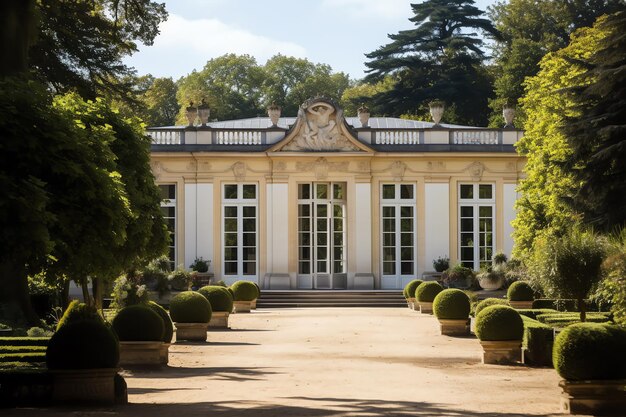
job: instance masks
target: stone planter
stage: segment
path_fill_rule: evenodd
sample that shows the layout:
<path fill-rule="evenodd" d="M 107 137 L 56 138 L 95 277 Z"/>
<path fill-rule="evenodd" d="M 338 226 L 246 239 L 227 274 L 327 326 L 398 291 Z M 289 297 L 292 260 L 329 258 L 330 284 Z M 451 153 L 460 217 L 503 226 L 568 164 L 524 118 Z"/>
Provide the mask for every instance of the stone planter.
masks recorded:
<path fill-rule="evenodd" d="M 416 303 L 419 307 L 419 311 L 424 314 L 433 314 L 432 304 L 434 304 L 432 302 L 428 302 L 416 301 Z"/>
<path fill-rule="evenodd" d="M 481 339 L 480 343 L 483 349 L 482 364 L 512 364 L 521 361 L 521 340 L 505 341 L 482 341 Z"/>
<path fill-rule="evenodd" d="M 208 323 L 175 323 L 176 331 L 176 340 L 178 341 L 182 340 L 193 341 L 206 341 L 207 337 L 207 329 Z"/>
<path fill-rule="evenodd" d="M 250 313 L 251 309 L 251 305 L 252 301 L 234 301 L 233 306 L 234 304 L 234 312 L 237 313 Z"/>
<path fill-rule="evenodd" d="M 532 300 L 530 301 L 509 301 L 510 306 L 516 309 L 531 309 L 532 307 L 533 302 Z"/>
<path fill-rule="evenodd" d="M 608 415 L 623 415 L 626 411 L 626 380 L 602 380 L 570 381 L 562 380 L 559 384 L 563 391 L 561 395 L 561 406 L 564 413 L 577 414 Z"/>
<path fill-rule="evenodd" d="M 212 314 L 211 319 L 208 325 L 209 328 L 228 328 L 228 318 L 230 313 L 225 311 L 213 311 Z"/>
<path fill-rule="evenodd" d="M 501 278 L 494 281 L 493 280 L 485 279 L 484 278 L 478 280 L 480 286 L 483 290 L 488 291 L 495 291 L 501 288 L 503 283 L 503 279 Z"/>
<path fill-rule="evenodd" d="M 167 365 L 169 361 L 169 348 L 171 344 L 169 343 L 162 343 L 160 349 L 160 363 L 163 365 Z"/>
<path fill-rule="evenodd" d="M 469 326 L 468 319 L 439 319 L 441 333 L 442 335 L 457 336 L 463 336 L 469 334 Z"/>
<path fill-rule="evenodd" d="M 129 365 L 158 365 L 162 364 L 162 345 L 165 343 L 158 341 L 120 341 L 120 366 Z"/>
<path fill-rule="evenodd" d="M 69 402 L 110 404 L 115 404 L 115 376 L 118 370 L 117 368 L 107 368 L 103 369 L 65 370 L 52 370 L 50 371 L 53 376 L 53 391 L 52 395 L 54 402 L 63 403 Z"/>
<path fill-rule="evenodd" d="M 416 302 L 415 303 L 415 298 L 408 298 L 407 301 L 408 308 L 412 310 L 415 310 L 415 306 Z"/>
<path fill-rule="evenodd" d="M 256 303 L 257 305 L 257 299 L 255 299 L 250 302 L 251 309 L 255 309 L 257 308 Z"/>

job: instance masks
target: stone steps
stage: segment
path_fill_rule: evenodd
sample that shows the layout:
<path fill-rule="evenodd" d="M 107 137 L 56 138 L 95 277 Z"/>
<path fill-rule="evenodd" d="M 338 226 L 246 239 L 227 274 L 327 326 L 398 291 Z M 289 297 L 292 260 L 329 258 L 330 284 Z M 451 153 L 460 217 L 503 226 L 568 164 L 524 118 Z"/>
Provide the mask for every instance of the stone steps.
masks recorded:
<path fill-rule="evenodd" d="M 282 308 L 305 307 L 406 307 L 406 302 L 400 290 L 387 291 L 318 290 L 314 291 L 300 290 L 288 291 L 264 290 L 261 296 L 257 301 L 257 307 L 262 308 Z"/>

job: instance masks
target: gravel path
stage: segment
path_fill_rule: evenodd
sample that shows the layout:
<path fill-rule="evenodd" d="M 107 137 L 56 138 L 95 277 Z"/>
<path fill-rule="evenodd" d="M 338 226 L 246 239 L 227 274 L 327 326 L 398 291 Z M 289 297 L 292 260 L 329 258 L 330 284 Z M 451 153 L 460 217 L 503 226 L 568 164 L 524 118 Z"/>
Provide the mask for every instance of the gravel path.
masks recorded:
<path fill-rule="evenodd" d="M 481 347 L 475 338 L 454 338 L 440 335 L 436 318 L 400 308 L 325 308 L 260 310 L 248 314 L 231 316 L 231 331 L 210 331 L 208 344 L 173 344 L 170 350 L 170 365 L 160 370 L 143 370 L 125 371 L 131 405 L 104 409 L 2 410 L 8 416 L 132 416 L 136 417 L 187 416 L 220 417 L 359 416 L 367 417 L 400 416 L 547 416 L 559 414 L 559 379 L 554 370 L 519 366 L 481 365 Z"/>

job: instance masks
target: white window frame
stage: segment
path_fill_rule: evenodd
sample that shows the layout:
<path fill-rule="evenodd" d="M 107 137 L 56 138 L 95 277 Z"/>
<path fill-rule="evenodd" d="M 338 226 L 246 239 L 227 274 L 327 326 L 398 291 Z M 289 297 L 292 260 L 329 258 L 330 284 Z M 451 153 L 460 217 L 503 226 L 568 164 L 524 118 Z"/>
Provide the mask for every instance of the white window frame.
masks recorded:
<path fill-rule="evenodd" d="M 259 192 L 260 188 L 258 183 L 232 183 L 222 183 L 221 190 L 221 235 L 222 251 L 221 258 L 222 274 L 228 284 L 242 278 L 247 280 L 258 281 L 260 256 L 259 249 Z M 243 219 L 243 207 L 255 207 L 255 271 L 254 275 L 244 275 L 243 242 Z M 234 274 L 226 274 L 226 261 L 225 257 L 226 253 L 225 236 L 226 231 L 225 224 L 226 220 L 225 213 L 225 207 L 237 207 L 237 272 Z M 243 186 L 255 185 L 255 198 L 243 198 Z M 226 198 L 225 188 L 232 185 L 237 185 L 237 198 Z"/>
<path fill-rule="evenodd" d="M 417 185 L 412 182 L 380 182 L 380 205 L 379 203 L 380 214 L 379 219 L 380 223 L 379 230 L 380 243 L 379 247 L 381 285 L 382 289 L 403 288 L 408 282 L 417 277 L 418 269 L 417 226 Z M 401 263 L 401 251 L 402 247 L 401 240 L 401 206 L 413 206 L 413 274 L 402 274 Z M 395 275 L 384 275 L 384 227 L 383 208 L 384 206 L 395 207 L 395 231 L 396 269 Z M 401 198 L 401 186 L 408 185 L 413 188 L 413 198 Z M 394 185 L 394 199 L 385 199 L 383 192 L 384 186 Z"/>
<path fill-rule="evenodd" d="M 461 246 L 462 241 L 461 232 L 462 234 L 461 224 L 461 207 L 465 207 L 469 206 L 473 207 L 473 240 L 474 244 L 473 249 L 473 262 L 472 269 L 476 271 L 480 270 L 481 264 L 491 262 L 491 259 L 480 260 L 480 250 L 482 246 L 480 244 L 480 207 L 491 207 L 492 242 L 491 246 L 492 256 L 495 254 L 496 240 L 496 191 L 494 183 L 484 182 L 477 183 L 467 182 L 459 182 L 457 188 L 458 197 L 457 228 L 457 234 L 458 242 L 457 247 L 458 261 L 463 262 Z M 473 185 L 473 198 L 461 198 L 461 186 Z M 487 185 L 491 186 L 491 198 L 480 198 L 479 193 L 479 189 L 481 185 Z M 488 246 L 483 247 L 488 248 Z"/>
<path fill-rule="evenodd" d="M 178 227 L 177 223 L 178 215 L 178 209 L 176 203 L 178 195 L 178 188 L 176 183 L 164 183 L 158 184 L 160 191 L 162 186 L 174 186 L 174 199 L 162 199 L 159 207 L 166 208 L 174 208 L 174 225 L 173 240 L 172 238 L 173 245 L 169 245 L 169 238 L 168 241 L 168 258 L 170 261 L 170 266 L 173 271 L 178 264 L 177 261 L 177 247 Z M 171 219 L 173 218 L 170 216 L 163 216 L 164 220 Z M 173 249 L 174 258 L 172 259 L 169 255 Z M 168 239 L 170 232 L 168 227 Z"/>

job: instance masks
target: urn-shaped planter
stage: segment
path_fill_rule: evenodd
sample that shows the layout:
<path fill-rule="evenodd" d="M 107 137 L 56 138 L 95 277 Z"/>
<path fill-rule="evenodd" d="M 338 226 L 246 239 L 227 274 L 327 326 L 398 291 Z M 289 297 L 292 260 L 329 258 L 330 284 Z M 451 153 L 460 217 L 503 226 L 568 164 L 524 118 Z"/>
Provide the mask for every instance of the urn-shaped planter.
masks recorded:
<path fill-rule="evenodd" d="M 281 107 L 273 103 L 267 108 L 267 112 L 272 124 L 272 127 L 277 126 L 279 120 L 281 115 Z"/>
<path fill-rule="evenodd" d="M 369 108 L 363 105 L 357 110 L 357 115 L 362 127 L 369 127 L 370 112 Z"/>
<path fill-rule="evenodd" d="M 515 107 L 510 105 L 505 105 L 503 109 L 503 117 L 505 121 L 505 125 L 504 128 L 514 128 L 513 122 L 516 112 Z"/>
<path fill-rule="evenodd" d="M 164 343 L 160 341 L 120 341 L 120 366 L 145 365 L 161 365 L 163 362 L 163 347 Z"/>
<path fill-rule="evenodd" d="M 445 109 L 445 105 L 443 101 L 438 100 L 434 100 L 429 103 L 429 108 L 430 114 L 434 123 L 434 126 L 440 126 L 440 122 L 442 118 Z"/>
<path fill-rule="evenodd" d="M 197 108 L 193 106 L 193 103 L 189 103 L 191 104 L 186 108 L 186 112 L 185 115 L 188 121 L 188 126 L 194 126 L 196 120 L 198 116 L 198 110 Z"/>
<path fill-rule="evenodd" d="M 482 289 L 486 291 L 495 291 L 501 288 L 503 284 L 503 276 L 490 273 L 484 275 L 479 273 L 478 280 L 479 284 Z"/>
<path fill-rule="evenodd" d="M 208 105 L 203 100 L 201 104 L 198 108 L 197 111 L 197 115 L 200 120 L 201 126 L 206 126 L 208 122 L 208 120 L 210 116 L 210 109 Z"/>

